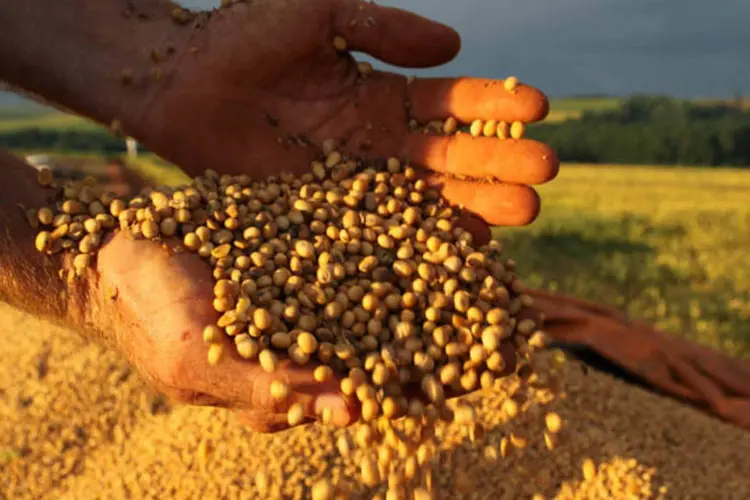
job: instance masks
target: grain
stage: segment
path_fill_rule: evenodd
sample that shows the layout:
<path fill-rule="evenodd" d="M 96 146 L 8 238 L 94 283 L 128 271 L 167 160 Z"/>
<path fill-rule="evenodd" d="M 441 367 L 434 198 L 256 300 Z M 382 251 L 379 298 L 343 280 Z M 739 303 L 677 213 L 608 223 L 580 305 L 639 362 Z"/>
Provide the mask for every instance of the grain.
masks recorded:
<path fill-rule="evenodd" d="M 218 364 L 221 360 L 223 356 L 224 352 L 224 347 L 222 344 L 214 343 L 209 345 L 208 356 L 208 361 L 210 365 L 214 366 Z"/>
<path fill-rule="evenodd" d="M 509 134 L 511 138 L 516 139 L 520 139 L 524 136 L 525 132 L 525 124 L 519 121 L 515 121 L 510 124 Z"/>
<path fill-rule="evenodd" d="M 484 122 L 481 120 L 477 119 L 472 122 L 470 126 L 470 133 L 472 137 L 478 137 L 482 135 L 484 128 Z"/>
<path fill-rule="evenodd" d="M 506 78 L 503 83 L 504 88 L 509 92 L 514 92 L 518 86 L 519 85 L 519 81 L 517 77 L 513 76 Z"/>
<path fill-rule="evenodd" d="M 8 498 L 119 498 L 131 496 L 257 498 L 311 498 L 318 482 L 328 483 L 337 496 L 346 481 L 352 486 L 350 498 L 372 498 L 389 488 L 383 479 L 372 488 L 360 482 L 360 454 L 351 441 L 364 424 L 338 430 L 312 424 L 275 435 L 254 434 L 236 423 L 230 412 L 214 408 L 168 407 L 153 414 L 145 402 L 157 400 L 144 381 L 135 375 L 123 376 L 129 369 L 125 360 L 70 333 L 0 305 L 0 326 L 5 329 L 22 324 L 27 333 L 0 353 L 0 381 L 8 390 L 0 403 L 2 444 L 17 451 L 4 454 L 7 466 L 0 468 L 0 481 Z M 585 377 L 575 365 L 570 365 L 566 399 L 551 400 L 542 392 L 530 393 L 530 398 L 569 421 L 570 440 L 555 453 L 550 453 L 534 438 L 523 452 L 500 457 L 500 439 L 521 425 L 533 434 L 545 424 L 527 421 L 524 409 L 513 420 L 495 411 L 514 392 L 515 378 L 505 378 L 498 387 L 459 399 L 473 404 L 477 419 L 487 427 L 485 438 L 471 445 L 457 429 L 439 426 L 444 434 L 434 452 L 433 497 L 427 488 L 415 489 L 413 498 L 455 498 L 456 467 L 461 466 L 467 473 L 458 481 L 468 481 L 474 489 L 466 496 L 484 498 L 531 498 L 536 494 L 549 499 L 624 498 L 746 498 L 750 493 L 749 469 L 743 458 L 750 446 L 748 433 L 593 371 Z M 38 355 L 50 348 L 49 372 L 43 380 L 34 375 Z M 584 459 L 596 459 L 600 470 L 592 479 L 583 479 Z M 197 466 L 203 443 L 212 443 L 205 466 Z M 349 456 L 336 450 L 340 439 L 350 440 Z M 496 460 L 484 455 L 487 446 L 497 451 Z M 16 403 L 34 394 L 33 402 L 26 407 Z M 404 462 L 394 454 L 395 467 Z M 326 458 L 338 453 L 329 463 Z"/>
<path fill-rule="evenodd" d="M 291 392 L 288 385 L 278 380 L 273 380 L 270 385 L 270 390 L 271 396 L 275 399 L 280 400 L 284 400 L 289 397 Z"/>
<path fill-rule="evenodd" d="M 278 359 L 275 353 L 271 351 L 266 349 L 259 353 L 259 361 L 261 366 L 266 372 L 271 373 L 275 372 L 278 367 L 279 363 Z"/>
<path fill-rule="evenodd" d="M 348 46 L 346 39 L 340 36 L 334 36 L 333 41 L 333 46 L 336 51 L 342 52 L 347 50 Z"/>
<path fill-rule="evenodd" d="M 287 416 L 288 422 L 290 426 L 296 426 L 300 424 L 304 419 L 304 408 L 301 403 L 295 403 L 288 409 Z"/>

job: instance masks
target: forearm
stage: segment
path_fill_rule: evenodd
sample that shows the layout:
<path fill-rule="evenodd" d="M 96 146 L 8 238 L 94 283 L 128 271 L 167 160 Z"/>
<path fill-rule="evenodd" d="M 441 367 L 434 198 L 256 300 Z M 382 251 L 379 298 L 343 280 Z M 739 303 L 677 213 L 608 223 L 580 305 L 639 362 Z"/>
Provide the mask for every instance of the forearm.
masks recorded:
<path fill-rule="evenodd" d="M 36 230 L 30 226 L 25 210 L 51 204 L 51 190 L 38 186 L 36 170 L 9 153 L 0 150 L 0 300 L 20 309 L 60 324 L 93 334 L 87 312 L 88 295 L 87 291 L 88 283 L 84 280 L 68 283 L 60 276 L 60 272 L 66 265 L 61 254 L 49 256 L 37 251 L 35 247 Z"/>
<path fill-rule="evenodd" d="M 0 80 L 109 126 L 115 120 L 125 124 L 136 123 L 148 102 L 148 98 L 155 85 L 167 84 L 179 50 L 185 50 L 190 29 L 175 22 L 170 15 L 172 5 L 165 0 L 1 0 L 0 7 Z"/>

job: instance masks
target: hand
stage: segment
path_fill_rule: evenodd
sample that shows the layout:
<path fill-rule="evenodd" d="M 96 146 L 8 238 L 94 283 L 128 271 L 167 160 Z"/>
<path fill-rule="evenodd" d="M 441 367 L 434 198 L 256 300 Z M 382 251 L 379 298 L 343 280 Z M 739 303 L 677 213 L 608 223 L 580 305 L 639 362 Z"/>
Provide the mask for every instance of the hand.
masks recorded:
<path fill-rule="evenodd" d="M 162 83 L 148 103 L 145 115 L 132 120 L 132 133 L 156 152 L 195 174 L 209 167 L 224 173 L 246 173 L 259 178 L 285 171 L 304 172 L 326 138 L 341 140 L 343 150 L 360 156 L 400 157 L 431 170 L 430 180 L 443 186 L 443 194 L 456 205 L 462 205 L 493 225 L 522 225 L 531 222 L 539 212 L 539 197 L 529 185 L 546 182 L 558 173 L 558 158 L 548 146 L 529 140 L 430 136 L 408 130 L 410 117 L 421 123 L 454 117 L 465 123 L 475 119 L 531 122 L 545 118 L 549 103 L 540 91 L 522 84 L 511 94 L 499 82 L 474 78 L 418 79 L 409 84 L 403 75 L 377 71 L 360 80 L 355 59 L 347 52 L 336 51 L 331 40 L 338 35 L 348 41 L 348 50 L 364 52 L 393 65 L 416 68 L 434 67 L 452 60 L 461 48 L 458 34 L 450 28 L 398 9 L 370 5 L 357 0 L 254 0 L 214 12 L 203 27 L 183 26 L 176 42 L 176 73 Z M 454 176 L 477 179 L 496 178 L 501 183 L 475 182 Z M 302 138 L 310 144 L 304 148 L 291 139 Z"/>
<path fill-rule="evenodd" d="M 119 231 L 110 236 L 98 252 L 93 291 L 89 296 L 87 314 L 96 329 L 104 332 L 126 356 L 152 387 L 175 402 L 193 405 L 222 407 L 236 411 L 242 422 L 258 432 L 275 432 L 289 428 L 286 412 L 293 403 L 302 403 L 309 421 L 319 419 L 324 407 L 332 408 L 334 425 L 345 426 L 357 420 L 360 406 L 355 399 L 340 394 L 339 381 L 335 379 L 325 383 L 316 382 L 312 374 L 316 365 L 313 361 L 303 367 L 282 356 L 279 368 L 272 374 L 265 372 L 257 362 L 241 358 L 228 337 L 223 339 L 224 353 L 218 364 L 212 367 L 207 360 L 208 347 L 201 338 L 204 327 L 217 321 L 219 315 L 212 307 L 214 281 L 208 264 L 196 255 L 185 251 L 177 241 L 161 244 L 145 240 L 135 240 L 124 232 Z M 500 347 L 508 366 L 499 376 L 508 375 L 516 370 L 515 350 L 508 340 Z M 281 402 L 270 397 L 272 380 L 282 381 L 290 387 L 291 395 Z M 406 392 L 421 394 L 416 386 Z M 450 398 L 461 394 L 449 392 Z"/>
<path fill-rule="evenodd" d="M 237 411 L 241 420 L 255 430 L 262 432 L 277 431 L 288 427 L 286 411 L 293 402 L 303 403 L 307 417 L 315 418 L 326 405 L 333 409 L 334 423 L 345 426 L 356 418 L 356 407 L 339 394 L 338 382 L 318 383 L 313 379 L 311 366 L 301 367 L 285 359 L 275 373 L 267 374 L 258 364 L 239 357 L 230 339 L 226 338 L 223 358 L 216 366 L 209 366 L 207 359 L 207 346 L 201 338 L 205 326 L 216 322 L 218 315 L 212 307 L 213 281 L 209 267 L 198 255 L 176 251 L 177 244 L 170 244 L 171 254 L 158 244 L 145 240 L 136 240 L 119 231 L 99 251 L 96 270 L 98 275 L 97 326 L 109 332 L 130 361 L 154 388 L 174 401 L 188 404 L 225 407 Z M 275 401 L 270 396 L 270 382 L 275 379 L 288 383 L 292 393 L 286 401 Z"/>
<path fill-rule="evenodd" d="M 544 330 L 557 343 L 584 347 L 657 391 L 719 417 L 743 428 L 750 429 L 750 366 L 743 362 L 673 335 L 668 335 L 641 321 L 632 321 L 614 309 L 591 302 L 555 294 L 542 290 L 530 290 L 536 312 L 544 316 Z"/>

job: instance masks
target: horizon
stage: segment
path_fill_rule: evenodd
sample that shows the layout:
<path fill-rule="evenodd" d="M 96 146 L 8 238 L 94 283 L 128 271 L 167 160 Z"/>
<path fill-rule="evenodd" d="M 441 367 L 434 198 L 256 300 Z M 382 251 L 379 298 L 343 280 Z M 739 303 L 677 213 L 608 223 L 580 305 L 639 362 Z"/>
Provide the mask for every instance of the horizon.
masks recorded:
<path fill-rule="evenodd" d="M 547 95 L 553 105 L 555 101 L 577 100 L 575 99 L 588 100 L 606 100 L 610 99 L 621 100 L 625 100 L 632 97 L 642 96 L 653 97 L 666 97 L 678 100 L 691 101 L 731 101 L 735 100 L 739 97 L 744 100 L 750 98 L 750 94 L 739 94 L 720 96 L 703 96 L 688 98 L 679 97 L 667 94 L 634 93 L 627 95 L 614 95 L 591 93 L 579 93 L 581 94 L 558 95 Z M 0 109 L 24 111 L 32 111 L 28 108 L 36 108 L 63 113 L 65 112 L 55 108 L 35 101 L 12 90 L 5 89 L 0 81 Z"/>

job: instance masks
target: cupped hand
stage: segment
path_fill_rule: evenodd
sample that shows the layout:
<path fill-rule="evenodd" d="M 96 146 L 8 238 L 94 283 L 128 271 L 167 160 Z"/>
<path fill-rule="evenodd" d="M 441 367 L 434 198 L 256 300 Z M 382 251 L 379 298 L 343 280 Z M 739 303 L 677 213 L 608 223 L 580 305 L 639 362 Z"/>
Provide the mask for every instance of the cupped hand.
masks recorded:
<path fill-rule="evenodd" d="M 301 403 L 308 422 L 321 419 L 324 408 L 330 408 L 334 425 L 346 426 L 359 418 L 359 405 L 355 398 L 345 396 L 340 390 L 339 380 L 335 379 L 322 383 L 314 379 L 315 359 L 301 366 L 283 356 L 278 367 L 272 374 L 264 371 L 258 362 L 244 359 L 237 352 L 230 337 L 222 337 L 223 355 L 215 366 L 208 362 L 208 347 L 203 340 L 203 329 L 210 324 L 215 324 L 219 316 L 213 307 L 213 278 L 208 264 L 197 255 L 189 252 L 177 241 L 157 242 L 134 238 L 125 232 L 119 231 L 108 237 L 99 251 L 96 263 L 95 283 L 89 296 L 89 306 L 96 312 L 90 316 L 98 329 L 104 331 L 152 387 L 177 403 L 227 408 L 236 412 L 243 423 L 260 432 L 275 432 L 289 428 L 287 412 L 293 403 Z M 507 364 L 500 376 L 508 375 L 516 370 L 516 358 L 512 343 L 506 340 L 500 349 Z M 290 395 L 282 400 L 271 398 L 271 384 L 275 379 L 289 386 Z M 418 387 L 406 387 L 406 392 L 418 398 L 422 394 Z M 458 392 L 448 391 L 448 397 L 460 396 Z"/>
<path fill-rule="evenodd" d="M 521 83 L 512 93 L 504 88 L 503 82 L 476 78 L 420 78 L 409 82 L 404 75 L 379 70 L 361 78 L 352 52 L 364 52 L 388 64 L 412 68 L 429 68 L 449 62 L 460 52 L 460 38 L 453 29 L 402 10 L 351 0 L 256 0 L 221 9 L 176 29 L 175 72 L 156 86 L 143 114 L 132 121 L 132 133 L 153 150 L 194 175 L 209 167 L 223 173 L 246 173 L 258 179 L 284 171 L 300 172 L 306 169 L 327 138 L 337 140 L 341 151 L 364 157 L 399 157 L 427 169 L 426 177 L 441 186 L 444 196 L 494 225 L 522 225 L 531 222 L 539 212 L 539 197 L 531 186 L 551 180 L 557 174 L 559 162 L 554 152 L 545 144 L 525 139 L 472 138 L 469 134 L 449 136 L 427 135 L 409 128 L 410 119 L 422 123 L 454 117 L 466 124 L 474 119 L 531 122 L 545 118 L 549 102 L 539 90 Z M 347 51 L 336 50 L 333 37 L 341 37 L 348 43 Z"/>
<path fill-rule="evenodd" d="M 100 250 L 97 260 L 98 289 L 96 305 L 102 328 L 109 329 L 117 344 L 130 361 L 154 388 L 176 402 L 194 405 L 222 407 L 235 410 L 242 421 L 254 430 L 265 432 L 277 431 L 288 427 L 286 411 L 294 403 L 302 403 L 307 419 L 318 419 L 324 407 L 331 407 L 335 425 L 347 425 L 356 418 L 357 406 L 340 394 L 337 382 L 319 383 L 313 379 L 313 366 L 299 366 L 287 359 L 281 362 L 278 370 L 271 374 L 264 371 L 259 364 L 239 357 L 229 337 L 224 338 L 224 354 L 217 365 L 211 367 L 207 360 L 207 345 L 203 342 L 202 333 L 205 326 L 216 322 L 218 315 L 212 307 L 214 281 L 208 264 L 196 255 L 182 251 L 177 243 L 158 244 L 147 240 L 135 240 L 124 232 L 117 232 Z M 270 397 L 270 385 L 273 380 L 282 381 L 290 387 L 291 395 L 282 401 Z"/>

